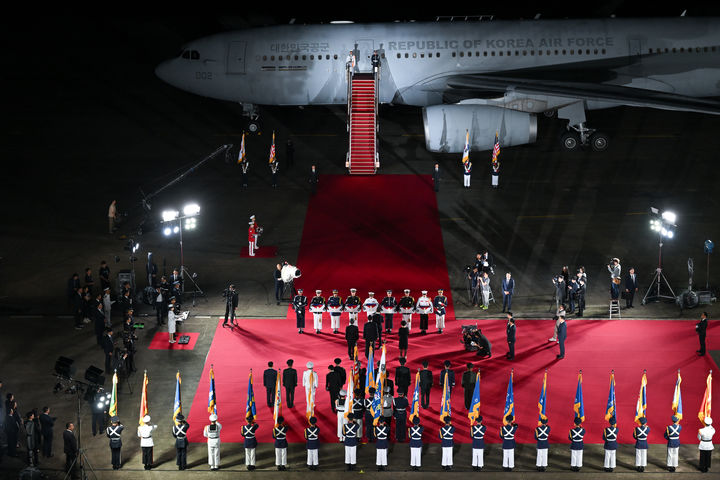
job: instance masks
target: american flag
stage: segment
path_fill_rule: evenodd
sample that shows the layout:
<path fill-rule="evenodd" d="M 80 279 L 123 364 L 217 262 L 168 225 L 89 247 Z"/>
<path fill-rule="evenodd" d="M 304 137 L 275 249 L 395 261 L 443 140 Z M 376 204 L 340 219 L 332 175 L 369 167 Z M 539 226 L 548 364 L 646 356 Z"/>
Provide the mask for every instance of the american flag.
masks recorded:
<path fill-rule="evenodd" d="M 499 141 L 498 132 L 496 132 L 495 140 L 492 157 L 492 161 L 493 163 L 497 162 L 497 158 L 500 152 L 500 148 Z"/>
<path fill-rule="evenodd" d="M 463 165 L 469 161 L 469 153 L 470 149 L 469 138 L 469 132 L 470 131 L 466 130 L 466 137 L 462 160 Z"/>
<path fill-rule="evenodd" d="M 245 134 L 244 131 L 242 135 L 240 151 L 238 157 L 238 164 L 240 164 L 245 161 L 246 157 L 245 142 Z"/>
<path fill-rule="evenodd" d="M 276 161 L 275 144 L 275 133 L 273 132 L 272 144 L 270 150 L 269 161 L 270 165 Z"/>

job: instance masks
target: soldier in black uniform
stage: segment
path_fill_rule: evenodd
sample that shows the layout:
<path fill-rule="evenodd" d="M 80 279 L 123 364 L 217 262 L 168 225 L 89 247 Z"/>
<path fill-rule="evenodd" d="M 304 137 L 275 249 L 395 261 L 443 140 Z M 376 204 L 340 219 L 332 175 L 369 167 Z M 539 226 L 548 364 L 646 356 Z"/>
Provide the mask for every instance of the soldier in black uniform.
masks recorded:
<path fill-rule="evenodd" d="M 282 383 L 285 389 L 286 393 L 286 400 L 288 408 L 292 408 L 294 404 L 294 397 L 295 389 L 298 383 L 297 370 L 293 368 L 294 361 L 290 358 L 287 362 L 287 368 L 283 370 L 282 375 Z"/>
<path fill-rule="evenodd" d="M 114 416 L 111 420 L 112 424 L 106 428 L 106 434 L 109 439 L 109 444 L 111 451 L 111 462 L 114 470 L 120 469 L 122 465 L 121 454 L 122 443 L 121 436 L 124 426 L 119 421 L 118 417 Z"/>
<path fill-rule="evenodd" d="M 346 328 L 345 333 L 345 337 L 347 342 L 348 348 L 348 356 L 350 360 L 353 360 L 354 352 L 355 347 L 359 338 L 359 330 L 357 326 L 354 319 L 350 319 L 349 324 Z"/>
<path fill-rule="evenodd" d="M 224 320 L 222 324 L 224 328 L 230 322 L 231 329 L 236 326 L 235 317 L 235 311 L 238 305 L 238 293 L 236 292 L 233 284 L 230 284 L 224 295 L 226 299 L 226 308 Z"/>
<path fill-rule="evenodd" d="M 420 381 L 421 403 L 422 408 L 427 409 L 429 406 L 430 392 L 433 385 L 433 374 L 428 368 L 429 362 L 426 360 L 422 362 L 423 369 L 420 372 Z"/>
<path fill-rule="evenodd" d="M 305 327 L 305 312 L 308 305 L 308 301 L 307 297 L 303 295 L 303 289 L 299 288 L 297 291 L 297 295 L 293 298 L 292 307 L 295 311 L 296 315 L 296 328 L 298 328 L 298 333 L 302 334 Z"/>
<path fill-rule="evenodd" d="M 364 416 L 365 408 L 364 388 L 356 388 L 354 392 L 352 407 L 352 411 L 353 415 L 359 425 L 359 437 L 362 438 L 362 424 Z"/>
<path fill-rule="evenodd" d="M 375 49 L 371 57 L 371 62 L 373 69 L 373 73 L 377 74 L 379 73 L 380 65 L 380 58 L 378 53 Z"/>
<path fill-rule="evenodd" d="M 314 196 L 317 190 L 317 185 L 319 181 L 319 175 L 314 164 L 313 166 L 312 164 L 310 173 L 308 179 L 311 188 L 311 192 Z"/>
<path fill-rule="evenodd" d="M 268 368 L 264 371 L 263 376 L 263 386 L 266 388 L 267 398 L 266 397 L 268 407 L 273 407 L 275 399 L 275 390 L 277 378 L 277 371 L 273 367 L 273 362 L 268 362 Z"/>
<path fill-rule="evenodd" d="M 176 416 L 177 425 L 173 425 L 172 430 L 172 434 L 176 439 L 175 443 L 176 453 L 176 463 L 178 467 L 178 470 L 185 470 L 187 467 L 187 445 L 188 447 L 187 433 L 189 428 L 189 424 L 185 422 L 185 418 L 181 413 Z"/>
<path fill-rule="evenodd" d="M 406 397 L 404 392 L 398 389 L 398 396 L 393 401 L 393 416 L 395 417 L 396 425 L 396 442 L 405 442 L 407 431 L 407 409 L 409 405 L 408 399 Z"/>
<path fill-rule="evenodd" d="M 374 320 L 365 324 L 363 330 L 363 337 L 365 341 L 365 355 L 367 360 L 369 354 L 369 350 L 371 346 L 375 349 L 375 343 L 379 336 L 378 324 Z M 376 314 L 374 317 L 378 315 Z"/>
<path fill-rule="evenodd" d="M 415 305 L 416 305 L 414 297 L 410 296 L 410 290 L 405 288 L 404 292 L 404 296 L 399 300 L 398 305 L 398 312 L 403 308 L 415 309 Z M 411 330 L 412 314 L 403 314 L 403 318 L 407 323 L 408 329 Z"/>
<path fill-rule="evenodd" d="M 398 393 L 402 393 L 407 396 L 409 386 L 411 382 L 411 374 L 409 368 L 405 366 L 406 362 L 406 357 L 400 357 L 399 360 L 400 366 L 397 367 L 395 371 L 395 384 L 397 388 Z"/>
<path fill-rule="evenodd" d="M 345 309 L 348 310 L 356 308 L 360 309 L 361 305 L 361 300 L 356 294 L 356 289 L 351 287 L 350 292 L 351 294 L 346 299 L 344 303 Z M 352 312 L 348 311 L 349 320 L 354 320 L 357 325 L 358 316 L 358 312 Z"/>
<path fill-rule="evenodd" d="M 393 311 L 397 311 L 398 307 L 396 299 L 392 294 L 392 290 L 386 290 L 386 297 L 382 299 L 380 306 L 382 312 L 382 309 L 392 309 Z M 393 313 L 385 313 L 385 328 L 387 333 L 390 333 L 393 327 Z"/>

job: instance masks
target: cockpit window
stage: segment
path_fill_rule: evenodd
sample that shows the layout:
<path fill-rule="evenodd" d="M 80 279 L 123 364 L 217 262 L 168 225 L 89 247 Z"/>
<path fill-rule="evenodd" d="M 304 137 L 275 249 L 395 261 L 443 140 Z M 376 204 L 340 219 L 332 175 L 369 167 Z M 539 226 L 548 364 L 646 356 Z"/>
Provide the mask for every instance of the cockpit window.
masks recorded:
<path fill-rule="evenodd" d="M 199 53 L 199 52 L 194 50 L 192 51 L 191 52 L 191 59 L 194 60 L 198 60 L 200 58 Z"/>
<path fill-rule="evenodd" d="M 182 58 L 187 59 L 191 58 L 190 57 L 190 52 L 189 50 L 185 50 L 182 54 Z"/>

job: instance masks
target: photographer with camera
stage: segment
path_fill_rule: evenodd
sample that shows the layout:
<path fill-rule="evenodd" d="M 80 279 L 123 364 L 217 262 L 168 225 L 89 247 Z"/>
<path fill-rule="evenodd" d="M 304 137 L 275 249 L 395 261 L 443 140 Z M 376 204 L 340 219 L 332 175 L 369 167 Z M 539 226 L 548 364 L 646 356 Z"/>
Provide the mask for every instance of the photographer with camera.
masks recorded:
<path fill-rule="evenodd" d="M 478 266 L 477 265 L 473 267 L 471 272 L 468 272 L 467 277 L 470 289 L 471 295 L 471 300 L 472 306 L 477 306 L 479 302 L 480 280 L 480 275 Z"/>
<path fill-rule="evenodd" d="M 235 313 L 238 306 L 239 300 L 237 291 L 235 289 L 234 284 L 230 284 L 227 289 L 223 292 L 223 296 L 226 302 L 226 307 L 224 319 L 222 326 L 224 327 L 230 322 L 231 331 L 237 325 L 235 321 Z"/>
<path fill-rule="evenodd" d="M 555 287 L 555 292 L 556 310 L 560 305 L 564 306 L 566 299 L 567 287 L 562 274 L 558 274 L 552 278 L 552 282 Z"/>
<path fill-rule="evenodd" d="M 607 266 L 607 268 L 610 274 L 610 278 L 611 282 L 610 286 L 611 300 L 617 300 L 619 296 L 619 286 L 621 282 L 621 267 L 620 262 L 618 258 L 613 258 Z"/>

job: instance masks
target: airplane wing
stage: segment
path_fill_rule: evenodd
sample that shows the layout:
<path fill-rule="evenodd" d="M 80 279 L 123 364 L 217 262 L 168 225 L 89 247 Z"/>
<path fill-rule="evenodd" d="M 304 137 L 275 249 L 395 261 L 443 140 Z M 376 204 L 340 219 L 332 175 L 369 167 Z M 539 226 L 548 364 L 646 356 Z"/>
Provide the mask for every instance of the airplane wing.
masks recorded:
<path fill-rule="evenodd" d="M 549 80 L 539 80 L 478 74 L 450 76 L 446 81 L 446 94 L 472 99 L 474 95 L 485 97 L 488 92 L 512 92 L 530 95 L 544 95 L 594 101 L 610 102 L 622 105 L 695 112 L 720 115 L 720 102 L 713 100 L 692 97 L 666 92 L 615 85 Z"/>

